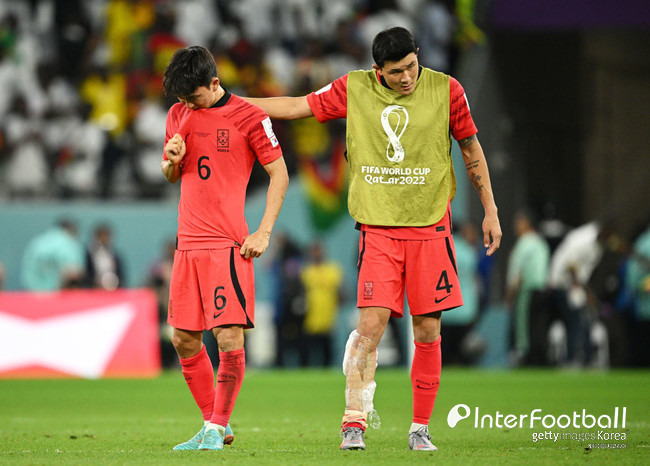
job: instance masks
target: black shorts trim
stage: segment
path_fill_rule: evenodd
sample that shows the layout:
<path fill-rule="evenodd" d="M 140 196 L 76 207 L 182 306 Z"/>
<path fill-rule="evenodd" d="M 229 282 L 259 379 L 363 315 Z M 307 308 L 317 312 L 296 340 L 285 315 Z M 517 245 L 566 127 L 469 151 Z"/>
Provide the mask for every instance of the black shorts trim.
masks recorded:
<path fill-rule="evenodd" d="M 357 266 L 357 271 L 359 274 L 363 260 L 363 259 L 365 252 L 365 246 L 366 232 L 362 230 L 361 235 L 361 241 L 362 245 L 360 250 L 359 255 Z"/>
<path fill-rule="evenodd" d="M 253 328 L 254 326 L 249 317 L 246 311 L 246 299 L 242 290 L 237 275 L 235 264 L 235 248 L 231 248 L 230 259 L 230 270 L 231 280 L 236 294 L 239 302 L 243 310 L 246 317 L 246 327 Z"/>
<path fill-rule="evenodd" d="M 454 255 L 454 253 L 449 237 L 445 237 L 446 247 L 448 255 L 448 256 L 456 274 L 457 275 L 459 274 L 458 273 Z"/>

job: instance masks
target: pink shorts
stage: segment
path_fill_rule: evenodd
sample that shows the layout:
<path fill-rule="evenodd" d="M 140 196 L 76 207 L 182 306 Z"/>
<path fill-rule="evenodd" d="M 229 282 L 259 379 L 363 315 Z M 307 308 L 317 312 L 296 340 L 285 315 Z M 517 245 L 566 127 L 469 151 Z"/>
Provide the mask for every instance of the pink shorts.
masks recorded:
<path fill-rule="evenodd" d="M 390 309 L 392 317 L 401 317 L 403 312 L 405 289 L 411 315 L 420 315 L 453 309 L 463 304 L 462 296 L 457 272 L 453 239 L 451 235 L 429 240 L 401 240 L 375 233 L 362 231 L 359 246 L 357 307 L 381 307 Z"/>
<path fill-rule="evenodd" d="M 222 249 L 180 250 L 175 251 L 170 288 L 170 297 L 168 309 L 168 323 L 174 328 L 197 331 L 206 330 L 225 325 L 241 325 L 245 328 L 254 328 L 254 269 L 253 260 L 242 258 L 237 248 Z"/>

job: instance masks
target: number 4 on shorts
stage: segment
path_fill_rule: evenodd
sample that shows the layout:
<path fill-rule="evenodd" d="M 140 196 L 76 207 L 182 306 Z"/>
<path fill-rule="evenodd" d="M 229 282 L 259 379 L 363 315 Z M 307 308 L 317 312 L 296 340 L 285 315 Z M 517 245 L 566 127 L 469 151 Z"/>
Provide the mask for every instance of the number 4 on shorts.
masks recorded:
<path fill-rule="evenodd" d="M 454 287 L 449 282 L 448 275 L 446 269 L 445 271 L 444 269 L 439 278 L 436 288 L 437 291 L 442 291 L 444 290 L 447 294 L 451 293 L 451 289 Z"/>

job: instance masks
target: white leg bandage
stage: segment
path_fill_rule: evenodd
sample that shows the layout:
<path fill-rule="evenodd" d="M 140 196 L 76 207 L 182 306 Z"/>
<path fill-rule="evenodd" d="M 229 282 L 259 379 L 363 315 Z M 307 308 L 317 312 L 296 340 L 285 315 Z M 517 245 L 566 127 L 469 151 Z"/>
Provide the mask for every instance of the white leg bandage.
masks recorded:
<path fill-rule="evenodd" d="M 372 342 L 369 338 L 359 335 L 357 331 L 353 330 L 348 339 L 343 360 L 343 372 L 346 377 L 346 389 L 345 393 L 346 407 L 343 423 L 354 421 L 362 423 L 365 428 L 369 423 L 372 428 L 380 428 L 380 419 L 373 405 L 373 401 L 376 385 L 374 378 L 377 362 L 378 351 L 373 348 Z"/>

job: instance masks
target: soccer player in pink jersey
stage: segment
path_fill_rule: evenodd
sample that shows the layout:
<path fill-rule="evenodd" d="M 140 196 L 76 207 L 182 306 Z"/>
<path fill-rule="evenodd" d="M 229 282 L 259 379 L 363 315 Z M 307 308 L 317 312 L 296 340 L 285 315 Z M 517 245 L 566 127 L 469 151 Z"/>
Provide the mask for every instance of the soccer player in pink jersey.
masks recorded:
<path fill-rule="evenodd" d="M 281 208 L 288 184 L 287 169 L 269 117 L 259 108 L 232 94 L 220 84 L 214 57 L 204 47 L 195 46 L 176 50 L 164 74 L 164 89 L 167 94 L 177 96 L 180 102 L 171 107 L 167 117 L 162 172 L 170 183 L 181 181 L 178 214 L 177 243 L 170 286 L 168 322 L 174 329 L 172 341 L 178 355 L 186 382 L 203 416 L 203 426 L 192 439 L 175 446 L 173 450 L 220 450 L 234 439 L 229 421 L 245 373 L 244 329 L 254 327 L 254 276 L 253 259 L 261 256 L 267 249 L 272 230 Z M 264 167 L 270 178 L 264 215 L 257 230 L 250 235 L 244 215 L 246 191 L 255 160 Z M 202 340 L 203 330 L 211 330 L 217 341 L 220 361 L 216 376 Z"/>
<path fill-rule="evenodd" d="M 346 117 L 349 176 L 348 208 L 361 231 L 358 262 L 357 305 L 360 311 L 357 326 L 348 339 L 343 364 L 346 380 L 346 407 L 342 421 L 342 450 L 365 449 L 364 436 L 375 388 L 376 349 L 390 316 L 402 317 L 405 292 L 412 317 L 415 348 L 411 371 L 413 414 L 409 437 L 409 449 L 422 451 L 435 450 L 428 429 L 440 381 L 441 365 L 441 314 L 463 304 L 457 272 L 452 234 L 450 204 L 455 194 L 456 185 L 451 156 L 451 136 L 458 141 L 467 172 L 481 200 L 485 213 L 482 227 L 485 247 L 489 256 L 499 248 L 502 235 L 486 161 L 462 86 L 453 77 L 419 66 L 418 49 L 412 35 L 405 28 L 395 27 L 380 32 L 373 40 L 372 52 L 375 63 L 372 70 L 353 71 L 311 94 L 299 97 L 257 98 L 246 99 L 262 108 L 274 119 L 296 119 L 315 116 L 319 122 Z"/>

